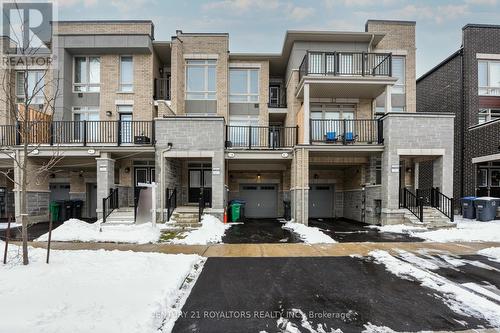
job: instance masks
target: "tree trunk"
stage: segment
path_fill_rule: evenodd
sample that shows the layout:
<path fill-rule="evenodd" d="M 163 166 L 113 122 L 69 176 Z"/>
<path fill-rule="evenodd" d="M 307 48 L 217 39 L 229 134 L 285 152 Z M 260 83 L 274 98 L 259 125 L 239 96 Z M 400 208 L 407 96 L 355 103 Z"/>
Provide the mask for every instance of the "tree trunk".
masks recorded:
<path fill-rule="evenodd" d="M 25 107 L 25 120 L 23 123 L 24 140 L 23 145 L 23 154 L 20 158 L 21 162 L 21 191 L 20 195 L 21 205 L 20 214 L 22 226 L 22 242 L 23 262 L 24 266 L 29 264 L 28 249 L 28 236 L 27 231 L 28 225 L 27 202 L 27 186 L 28 162 L 28 136 L 28 121 L 26 121 L 28 111 Z"/>

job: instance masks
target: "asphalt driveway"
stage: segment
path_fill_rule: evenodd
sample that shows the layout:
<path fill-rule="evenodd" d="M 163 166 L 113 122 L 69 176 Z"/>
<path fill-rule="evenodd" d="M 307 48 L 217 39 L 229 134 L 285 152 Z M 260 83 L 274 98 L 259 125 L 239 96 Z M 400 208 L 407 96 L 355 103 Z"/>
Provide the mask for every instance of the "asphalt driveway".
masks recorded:
<path fill-rule="evenodd" d="M 226 244 L 260 243 L 298 243 L 302 242 L 297 235 L 290 231 L 282 228 L 283 224 L 279 219 L 246 219 L 244 223 L 236 224 L 232 225 L 226 232 L 222 240 Z"/>
<path fill-rule="evenodd" d="M 298 257 L 292 258 L 209 258 L 182 310 L 184 314 L 177 321 L 172 332 L 288 332 L 284 329 L 286 322 L 295 324 L 299 332 L 315 332 L 319 326 L 326 332 L 337 329 L 347 332 L 359 332 L 365 329 L 365 325 L 386 326 L 398 331 L 445 330 L 460 330 L 492 327 L 487 321 L 453 311 L 435 290 L 422 286 L 419 282 L 400 278 L 386 270 L 385 266 L 367 258 L 347 257 Z"/>

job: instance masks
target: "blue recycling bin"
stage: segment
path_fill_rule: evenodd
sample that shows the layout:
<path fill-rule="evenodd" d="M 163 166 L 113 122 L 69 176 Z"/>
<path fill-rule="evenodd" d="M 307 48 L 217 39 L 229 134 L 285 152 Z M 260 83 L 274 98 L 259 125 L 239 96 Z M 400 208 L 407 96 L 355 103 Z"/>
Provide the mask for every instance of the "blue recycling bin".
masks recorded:
<path fill-rule="evenodd" d="M 461 198 L 462 212 L 462 217 L 464 218 L 471 219 L 475 219 L 476 215 L 474 201 L 477 197 L 475 196 L 469 196 Z"/>
<path fill-rule="evenodd" d="M 474 200 L 474 203 L 476 211 L 476 219 L 479 221 L 490 221 L 495 219 L 496 217 L 497 208 L 500 202 L 500 198 L 488 197 L 479 197 Z"/>

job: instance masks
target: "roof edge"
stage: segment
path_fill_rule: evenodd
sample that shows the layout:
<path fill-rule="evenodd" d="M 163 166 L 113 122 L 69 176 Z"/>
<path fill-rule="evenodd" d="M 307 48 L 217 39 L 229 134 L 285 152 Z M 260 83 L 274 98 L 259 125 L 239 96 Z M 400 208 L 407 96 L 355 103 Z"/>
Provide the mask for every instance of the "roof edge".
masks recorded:
<path fill-rule="evenodd" d="M 440 68 L 444 65 L 449 62 L 457 56 L 462 53 L 463 49 L 463 47 L 462 47 L 447 57 L 429 70 L 420 76 L 416 81 L 416 83 L 417 83 L 431 74 Z"/>

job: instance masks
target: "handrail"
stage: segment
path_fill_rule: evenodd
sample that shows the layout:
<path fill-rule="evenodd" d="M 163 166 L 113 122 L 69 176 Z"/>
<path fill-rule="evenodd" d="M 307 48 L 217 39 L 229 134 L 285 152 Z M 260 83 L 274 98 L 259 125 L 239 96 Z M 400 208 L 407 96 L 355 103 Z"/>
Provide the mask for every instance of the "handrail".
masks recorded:
<path fill-rule="evenodd" d="M 226 125 L 226 148 L 260 149 L 274 149 L 293 148 L 298 142 L 298 126 L 293 127 L 273 126 L 242 126 Z"/>
<path fill-rule="evenodd" d="M 351 144 L 355 143 L 378 144 L 383 144 L 382 125 L 382 121 L 375 119 L 310 119 L 310 143 L 319 142 L 334 143 Z"/>
<path fill-rule="evenodd" d="M 407 209 L 419 219 L 419 221 L 423 222 L 423 204 L 420 198 L 419 198 L 409 190 L 406 188 L 402 188 L 404 189 L 400 189 L 399 198 L 399 208 L 403 208 Z"/>
<path fill-rule="evenodd" d="M 165 205 L 167 209 L 167 216 L 166 221 L 169 221 L 174 211 L 177 207 L 177 189 L 175 188 L 171 190 L 172 189 L 167 188 L 166 191 L 166 203 Z"/>
<path fill-rule="evenodd" d="M 102 210 L 103 216 L 102 220 L 103 219 L 102 223 L 106 223 L 106 218 L 116 209 L 118 208 L 118 188 L 113 188 L 115 189 L 110 189 L 110 193 L 107 197 L 102 199 L 103 201 Z"/>
<path fill-rule="evenodd" d="M 453 198 L 448 197 L 439 191 L 439 188 L 433 188 L 421 189 L 417 189 L 416 194 L 419 198 L 424 206 L 429 206 L 437 209 L 447 217 L 453 222 L 454 220 L 454 207 Z"/>
<path fill-rule="evenodd" d="M 198 219 L 200 223 L 202 220 L 202 216 L 205 208 L 205 204 L 204 187 L 200 188 L 200 194 L 198 202 Z"/>

